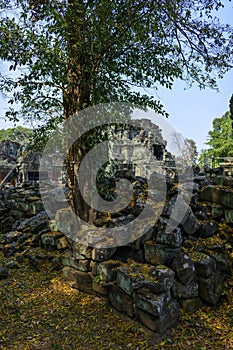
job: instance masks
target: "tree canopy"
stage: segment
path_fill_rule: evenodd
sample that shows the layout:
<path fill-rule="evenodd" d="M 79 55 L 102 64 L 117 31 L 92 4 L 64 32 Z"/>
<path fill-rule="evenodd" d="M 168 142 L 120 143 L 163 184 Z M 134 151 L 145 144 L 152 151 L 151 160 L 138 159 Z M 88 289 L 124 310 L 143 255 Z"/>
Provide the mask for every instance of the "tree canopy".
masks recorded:
<path fill-rule="evenodd" d="M 103 102 L 120 101 L 131 102 L 162 111 L 161 103 L 144 92 L 144 88 L 157 88 L 161 85 L 171 89 L 175 79 L 183 79 L 191 83 L 196 81 L 201 89 L 207 86 L 216 87 L 216 78 L 220 77 L 232 67 L 233 31 L 229 25 L 222 24 L 215 16 L 216 11 L 223 6 L 223 2 L 215 0 L 190 1 L 184 0 L 165 0 L 161 1 L 141 0 L 92 0 L 4 0 L 0 6 L 1 15 L 0 22 L 0 59 L 9 62 L 9 71 L 17 71 L 17 74 L 1 72 L 0 81 L 0 89 L 9 97 L 8 101 L 12 106 L 6 113 L 7 117 L 16 120 L 20 116 L 25 116 L 42 122 L 47 121 L 51 127 L 53 122 L 57 123 L 57 117 L 66 117 L 83 108 Z M 18 104 L 17 109 L 13 108 L 15 103 Z"/>
<path fill-rule="evenodd" d="M 93 0 L 4 0 L 0 6 L 0 58 L 9 65 L 9 72 L 0 72 L 0 90 L 8 96 L 8 101 L 11 106 L 5 116 L 16 122 L 21 115 L 28 120 L 35 120 L 39 129 L 39 138 L 44 135 L 44 131 L 50 130 L 62 120 L 90 106 L 94 106 L 100 103 L 117 102 L 128 102 L 147 107 L 166 114 L 154 95 L 148 95 L 146 89 L 157 89 L 160 85 L 171 89 L 176 79 L 186 80 L 191 85 L 194 81 L 201 88 L 208 87 L 216 88 L 216 79 L 223 76 L 232 67 L 233 39 L 233 28 L 227 24 L 222 24 L 216 16 L 216 11 L 223 7 L 223 2 L 218 0 Z M 66 166 L 71 206 L 76 213 L 83 213 L 84 220 L 89 220 L 83 199 L 77 186 L 78 167 L 87 152 L 90 142 L 95 136 L 94 132 L 74 143 L 67 155 Z"/>
<path fill-rule="evenodd" d="M 215 158 L 233 157 L 233 137 L 231 125 L 232 121 L 230 117 L 230 113 L 228 110 L 222 117 L 214 119 L 212 125 L 212 130 L 209 131 L 206 144 L 210 147 L 201 152 L 200 161 L 204 161 L 204 158 L 208 159 Z M 218 159 L 216 159 L 216 164 L 220 164 L 219 163 Z"/>
<path fill-rule="evenodd" d="M 25 128 L 21 126 L 17 126 L 16 128 L 0 129 L 0 142 L 6 140 L 10 140 L 24 144 L 24 143 L 29 141 L 33 134 L 33 132 L 31 129 Z"/>

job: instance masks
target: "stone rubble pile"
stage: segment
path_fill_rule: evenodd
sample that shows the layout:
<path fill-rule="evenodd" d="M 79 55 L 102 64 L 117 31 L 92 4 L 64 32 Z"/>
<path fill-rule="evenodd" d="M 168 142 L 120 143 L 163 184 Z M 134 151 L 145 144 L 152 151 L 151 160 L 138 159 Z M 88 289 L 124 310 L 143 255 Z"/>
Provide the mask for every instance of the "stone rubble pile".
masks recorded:
<path fill-rule="evenodd" d="M 5 256 L 15 258 L 18 263 L 22 255 L 28 258 L 35 271 L 39 269 L 41 256 L 32 253 L 32 249 L 40 246 L 49 252 L 47 256 L 53 263 L 58 262 L 51 252 L 60 250 L 64 277 L 71 286 L 87 293 L 100 295 L 108 300 L 118 311 L 126 313 L 130 317 L 138 320 L 152 331 L 163 332 L 178 320 L 180 307 L 189 312 L 194 311 L 206 303 L 216 305 L 222 296 L 224 282 L 231 272 L 232 264 L 231 256 L 233 249 L 233 189 L 231 178 L 216 175 L 211 181 L 201 174 L 194 177 L 194 188 L 190 206 L 180 224 L 171 232 L 166 232 L 166 225 L 170 217 L 180 189 L 177 184 L 167 179 L 167 201 L 157 223 L 141 237 L 137 237 L 133 242 L 126 245 L 109 247 L 105 229 L 112 227 L 122 227 L 122 234 L 128 234 L 124 229 L 125 223 L 133 222 L 143 208 L 145 201 L 143 189 L 145 181 L 139 177 L 132 177 L 131 181 L 136 189 L 134 203 L 120 212 L 108 217 L 99 215 L 92 230 L 86 225 L 82 225 L 74 241 L 63 234 L 65 228 L 67 235 L 74 225 L 66 208 L 58 210 L 55 220 L 49 221 L 44 211 L 37 186 L 28 185 L 24 188 L 8 189 L 1 193 L 1 247 Z M 81 244 L 79 239 L 85 237 L 92 238 L 93 242 L 106 241 L 106 247 L 99 248 Z M 7 278 L 10 266 L 0 266 L 0 278 Z"/>
<path fill-rule="evenodd" d="M 0 247 L 7 262 L 1 262 L 3 266 L 0 269 L 0 279 L 5 278 L 10 274 L 10 269 L 17 267 L 19 263 L 26 257 L 34 269 L 38 271 L 44 259 L 57 259 L 50 253 L 55 251 L 62 252 L 69 246 L 68 242 L 62 233 L 54 231 L 52 226 L 44 209 L 42 201 L 40 196 L 38 183 L 24 183 L 22 187 L 9 187 L 0 193 L 0 200 L 1 204 L 0 215 Z"/>
<path fill-rule="evenodd" d="M 88 293 L 97 293 L 107 298 L 112 305 L 119 311 L 124 312 L 130 317 L 138 319 L 143 325 L 156 332 L 162 332 L 173 325 L 179 317 L 179 309 L 183 308 L 187 311 L 194 311 L 206 303 L 214 305 L 219 301 L 223 292 L 224 282 L 231 272 L 232 262 L 231 256 L 232 250 L 232 235 L 233 231 L 232 222 L 229 218 L 233 205 L 233 188 L 220 187 L 216 184 L 212 184 L 202 175 L 196 175 L 194 179 L 194 189 L 191 204 L 183 220 L 173 232 L 167 233 L 165 229 L 169 217 L 172 213 L 172 208 L 177 196 L 177 188 L 175 184 L 170 187 L 166 206 L 156 225 L 147 233 L 130 244 L 114 248 L 94 248 L 77 242 L 72 244 L 71 249 L 65 252 L 62 258 L 64 276 L 71 286 Z M 112 227 L 118 223 L 123 223 L 130 216 L 132 220 L 136 215 L 135 208 L 129 212 L 125 211 L 123 216 L 116 216 L 106 220 L 103 227 L 94 227 L 90 234 L 90 228 L 83 226 L 76 236 L 80 238 L 93 236 L 94 239 L 108 242 L 105 233 L 106 227 Z M 59 210 L 56 217 L 58 226 L 61 219 L 65 217 L 65 209 Z M 67 228 L 72 226 L 67 215 Z"/>

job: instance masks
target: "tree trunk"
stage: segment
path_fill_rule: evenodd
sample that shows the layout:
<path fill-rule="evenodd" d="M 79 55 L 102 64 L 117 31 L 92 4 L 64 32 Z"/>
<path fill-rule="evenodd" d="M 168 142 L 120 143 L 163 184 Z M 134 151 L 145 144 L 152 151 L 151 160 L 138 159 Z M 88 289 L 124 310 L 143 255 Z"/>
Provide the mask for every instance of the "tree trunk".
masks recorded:
<path fill-rule="evenodd" d="M 80 1 L 68 0 L 67 23 L 67 85 L 64 90 L 63 96 L 64 116 L 65 120 L 74 115 L 75 113 L 78 117 L 79 112 L 91 105 L 91 66 L 91 60 L 88 59 L 88 53 L 84 49 L 85 28 L 83 24 L 84 12 L 84 4 Z M 85 201 L 82 196 L 78 187 L 78 170 L 81 162 L 87 152 L 87 147 L 80 139 L 75 141 L 71 148 L 67 150 L 66 165 L 69 194 L 69 201 L 72 208 L 79 218 L 87 222 L 92 223 L 95 217 L 95 212 Z M 86 185 L 83 192 L 85 193 L 89 190 Z"/>

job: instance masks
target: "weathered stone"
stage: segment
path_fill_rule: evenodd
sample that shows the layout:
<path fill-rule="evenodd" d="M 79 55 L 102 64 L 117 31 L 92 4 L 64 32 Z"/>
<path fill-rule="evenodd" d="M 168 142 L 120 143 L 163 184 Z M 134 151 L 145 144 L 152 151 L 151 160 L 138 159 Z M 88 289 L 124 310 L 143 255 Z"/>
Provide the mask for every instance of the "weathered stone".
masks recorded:
<path fill-rule="evenodd" d="M 231 273 L 232 265 L 232 258 L 225 252 L 218 253 L 213 251 L 208 251 L 208 253 L 213 260 L 214 258 L 216 265 L 216 269 L 225 273 L 229 274 Z"/>
<path fill-rule="evenodd" d="M 5 233 L 4 239 L 4 243 L 5 241 L 8 245 L 9 244 L 13 242 L 18 240 L 19 236 L 23 235 L 22 234 L 21 232 L 17 231 L 12 231 L 8 232 L 6 235 Z"/>
<path fill-rule="evenodd" d="M 131 266 L 126 266 L 118 268 L 117 271 L 117 277 L 116 279 L 120 288 L 126 293 L 131 296 L 132 296 L 135 290 L 139 288 L 138 283 L 141 281 L 145 282 L 145 276 L 143 276 L 143 270 L 134 265 L 129 265 Z"/>
<path fill-rule="evenodd" d="M 182 284 L 188 284 L 192 281 L 193 281 L 196 276 L 196 272 L 194 262 L 186 255 L 182 253 L 181 254 L 174 258 L 172 263 L 172 267 L 174 271 L 175 271 L 178 278 Z"/>
<path fill-rule="evenodd" d="M 225 219 L 226 223 L 231 223 L 232 225 L 233 221 L 233 210 L 225 210 L 224 214 L 225 212 Z"/>
<path fill-rule="evenodd" d="M 174 298 L 179 299 L 188 299 L 193 298 L 198 296 L 198 285 L 196 281 L 193 281 L 188 284 L 184 285 L 181 283 L 177 281 L 175 281 L 172 287 L 172 291 Z"/>
<path fill-rule="evenodd" d="M 181 300 L 180 302 L 182 309 L 183 309 L 187 312 L 194 312 L 200 308 L 202 307 L 202 303 L 200 298 L 196 297 L 197 298 L 185 299 Z"/>
<path fill-rule="evenodd" d="M 163 333 L 167 329 L 173 326 L 177 320 L 179 316 L 179 304 L 172 300 L 167 304 L 165 313 L 159 317 L 156 317 L 140 309 L 136 309 L 136 315 L 140 322 L 144 325 L 151 330 L 159 333 Z"/>
<path fill-rule="evenodd" d="M 200 224 L 196 219 L 193 213 L 190 208 L 189 213 L 189 214 L 187 218 L 181 225 L 186 233 L 189 235 L 193 235 L 196 231 L 197 232 L 200 226 Z"/>
<path fill-rule="evenodd" d="M 207 212 L 204 206 L 200 204 L 197 204 L 194 209 L 195 217 L 198 219 L 203 220 L 207 220 L 208 218 Z"/>
<path fill-rule="evenodd" d="M 1 267 L 0 268 L 0 279 L 5 279 L 9 277 L 10 273 L 7 267 L 3 266 Z"/>
<path fill-rule="evenodd" d="M 71 267 L 78 270 L 85 272 L 87 272 L 91 271 L 90 262 L 90 260 L 81 260 L 77 261 L 70 250 L 62 255 L 62 262 L 63 266 L 66 266 Z"/>
<path fill-rule="evenodd" d="M 32 217 L 24 221 L 18 226 L 18 230 L 22 230 L 29 229 L 34 233 L 40 233 L 41 231 L 46 229 L 49 230 L 49 222 L 48 217 L 45 211 L 43 211 Z"/>
<path fill-rule="evenodd" d="M 160 265 L 153 267 L 149 265 L 145 264 L 131 264 L 131 265 L 118 268 L 117 273 L 117 277 L 116 279 L 120 288 L 121 288 L 128 294 L 132 296 L 135 291 L 140 289 L 145 288 L 149 290 L 153 293 L 161 293 L 170 291 L 172 285 L 174 280 L 174 272 L 166 266 Z"/>
<path fill-rule="evenodd" d="M 99 277 L 100 281 L 107 282 L 112 282 L 116 280 L 117 269 L 121 264 L 121 262 L 119 261 L 109 260 L 111 261 L 107 261 L 100 263 L 96 263 L 96 275 Z"/>
<path fill-rule="evenodd" d="M 92 253 L 92 260 L 97 261 L 99 262 L 104 261 L 111 259 L 111 258 L 115 253 L 116 252 L 116 248 L 93 248 Z"/>
<path fill-rule="evenodd" d="M 8 215 L 6 218 L 2 219 L 1 220 L 0 225 L 1 233 L 5 233 L 11 231 L 14 223 L 15 222 L 15 218 L 12 217 Z"/>
<path fill-rule="evenodd" d="M 216 261 L 207 255 L 200 252 L 198 252 L 194 251 L 187 254 L 192 261 L 194 262 L 196 271 L 197 272 L 197 276 L 204 277 L 209 277 L 216 269 Z"/>
<path fill-rule="evenodd" d="M 74 214 L 71 208 L 62 208 L 58 210 L 57 209 L 55 216 L 55 224 L 58 230 L 59 231 L 66 235 L 72 236 L 77 232 L 79 228 L 77 225 L 77 221 L 74 220 Z M 54 210 L 54 208 L 51 209 Z"/>
<path fill-rule="evenodd" d="M 69 243 L 66 237 L 64 236 L 62 237 L 57 239 L 57 243 L 56 245 L 58 250 L 62 250 L 68 248 L 69 248 Z"/>
<path fill-rule="evenodd" d="M 216 187 L 214 186 L 209 186 L 205 188 L 204 189 L 199 195 L 199 198 L 204 201 L 208 201 L 209 202 L 218 204 L 228 208 L 233 208 L 233 191 L 228 189 Z"/>
<path fill-rule="evenodd" d="M 151 290 L 157 293 L 167 292 L 170 291 L 171 288 L 174 282 L 174 278 L 175 274 L 174 271 L 166 266 L 162 265 L 157 265 L 156 267 L 152 267 L 149 272 L 151 276 L 155 278 L 157 281 L 156 287 L 153 289 Z"/>
<path fill-rule="evenodd" d="M 92 249 L 94 249 L 90 247 L 79 243 L 77 242 L 78 243 L 74 243 L 72 247 L 73 254 L 76 259 L 79 260 L 91 259 Z"/>
<path fill-rule="evenodd" d="M 112 306 L 114 306 L 118 311 L 128 313 L 126 314 L 130 317 L 134 317 L 133 299 L 120 288 L 117 286 L 113 286 L 109 293 L 109 300 Z"/>
<path fill-rule="evenodd" d="M 63 271 L 64 278 L 71 287 L 79 289 L 81 291 L 85 292 L 89 294 L 93 294 L 93 291 L 92 286 L 93 280 L 91 274 L 86 272 L 79 271 L 69 267 L 65 267 L 64 266 Z"/>
<path fill-rule="evenodd" d="M 100 281 L 99 281 L 95 278 L 93 276 L 93 282 L 92 287 L 95 292 L 103 296 L 107 296 L 108 295 L 110 291 L 113 286 L 113 284 L 111 283 L 104 283 Z"/>
<path fill-rule="evenodd" d="M 157 231 L 155 227 L 156 226 L 152 226 L 141 238 L 140 240 L 141 245 L 145 244 L 145 242 L 146 242 L 153 239 L 154 238 L 155 238 Z"/>
<path fill-rule="evenodd" d="M 76 288 L 76 289 L 78 288 L 77 283 L 76 276 L 77 272 L 78 271 L 74 269 L 66 266 L 62 269 L 64 279 L 68 285 L 72 288 Z"/>
<path fill-rule="evenodd" d="M 162 315 L 164 313 L 166 306 L 167 303 L 170 298 L 168 294 L 162 294 L 156 295 L 147 291 L 147 290 L 143 289 L 138 291 L 140 292 L 136 292 L 134 296 L 134 303 L 135 307 L 157 317 Z"/>
<path fill-rule="evenodd" d="M 199 289 L 199 297 L 205 301 L 213 305 L 217 303 L 220 298 L 222 294 L 223 286 L 223 282 L 225 278 L 225 274 L 221 272 L 216 272 L 216 273 L 207 279 L 201 278 L 198 279 Z"/>
<path fill-rule="evenodd" d="M 201 224 L 201 225 L 198 231 L 198 235 L 201 237 L 206 238 L 211 237 L 217 233 L 218 233 L 218 229 L 219 227 L 217 223 L 213 221 L 208 221 L 206 222 Z"/>
<path fill-rule="evenodd" d="M 212 219 L 213 217 L 213 219 L 222 217 L 224 215 L 224 211 L 222 207 L 222 206 L 217 205 L 213 205 L 211 209 Z"/>
<path fill-rule="evenodd" d="M 49 250 L 53 250 L 57 249 L 58 238 L 59 240 L 63 235 L 62 233 L 58 231 L 53 231 L 55 232 L 49 232 L 41 235 L 41 242 L 44 247 Z"/>
<path fill-rule="evenodd" d="M 147 262 L 155 265 L 168 263 L 172 261 L 172 259 L 176 256 L 181 252 L 181 248 L 172 248 L 165 245 L 163 245 L 159 244 L 154 241 L 147 241 L 144 246 L 145 254 L 145 258 Z"/>
<path fill-rule="evenodd" d="M 209 184 L 209 182 L 207 178 L 205 177 L 207 176 L 199 175 L 195 175 L 194 180 L 193 178 L 194 182 L 195 182 L 199 184 L 200 186 L 205 187 L 203 186 L 208 186 Z"/>
<path fill-rule="evenodd" d="M 171 247 L 176 248 L 180 246 L 183 240 L 181 230 L 180 228 L 176 228 L 173 232 L 169 232 L 169 233 L 163 231 L 159 231 L 156 237 L 156 241 L 157 243 L 167 245 Z"/>

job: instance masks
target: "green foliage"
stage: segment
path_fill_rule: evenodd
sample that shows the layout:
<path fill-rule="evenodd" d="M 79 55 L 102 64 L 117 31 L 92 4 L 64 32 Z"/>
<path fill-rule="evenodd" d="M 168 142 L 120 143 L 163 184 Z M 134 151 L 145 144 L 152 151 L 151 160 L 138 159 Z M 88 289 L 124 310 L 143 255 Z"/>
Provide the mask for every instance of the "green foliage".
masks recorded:
<path fill-rule="evenodd" d="M 198 156 L 197 146 L 195 141 L 193 139 L 189 139 L 187 137 L 184 141 L 184 144 L 186 148 L 186 152 L 188 156 L 188 160 L 189 158 L 193 164 L 196 164 Z"/>
<path fill-rule="evenodd" d="M 21 126 L 19 126 L 15 128 L 1 129 L 0 130 L 0 142 L 4 140 L 11 140 L 17 142 L 21 144 L 28 142 L 28 141 L 32 136 L 33 132 L 31 129 L 25 128 Z"/>
<path fill-rule="evenodd" d="M 213 13 L 224 5 L 216 0 L 189 1 L 185 0 L 167 1 L 111 0 L 79 1 L 6 0 L 1 4 L 0 33 L 0 59 L 10 62 L 8 74 L 0 74 L 0 89 L 9 97 L 8 102 L 13 106 L 5 113 L 8 118 L 16 120 L 22 115 L 27 119 L 35 119 L 43 124 L 50 119 L 67 117 L 83 108 L 103 102 L 120 101 L 130 102 L 150 107 L 158 111 L 163 111 L 161 104 L 152 97 L 133 87 L 158 89 L 159 84 L 172 89 L 174 80 L 178 78 L 192 82 L 196 81 L 201 89 L 207 86 L 216 87 L 214 72 L 221 77 L 232 65 L 232 28 L 228 25 L 221 25 Z M 13 109 L 16 102 L 17 110 Z M 9 5 L 13 10 L 8 11 Z M 16 71 L 16 75 L 10 73 Z"/>
<path fill-rule="evenodd" d="M 208 138 L 206 144 L 210 147 L 202 151 L 199 159 L 200 163 L 204 161 L 204 158 L 208 158 L 217 157 L 215 158 L 233 157 L 233 138 L 232 125 L 232 121 L 230 117 L 230 113 L 228 110 L 223 116 L 219 118 L 215 118 L 213 121 L 213 128 L 208 134 Z"/>

